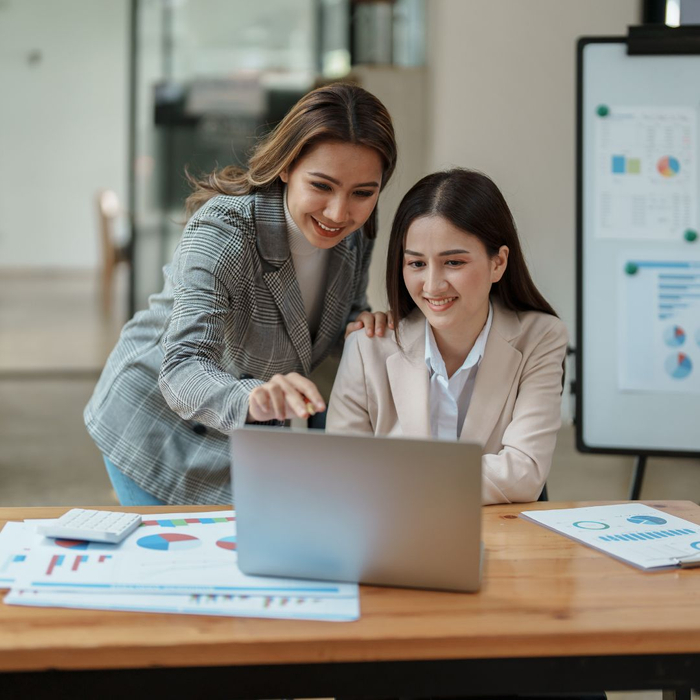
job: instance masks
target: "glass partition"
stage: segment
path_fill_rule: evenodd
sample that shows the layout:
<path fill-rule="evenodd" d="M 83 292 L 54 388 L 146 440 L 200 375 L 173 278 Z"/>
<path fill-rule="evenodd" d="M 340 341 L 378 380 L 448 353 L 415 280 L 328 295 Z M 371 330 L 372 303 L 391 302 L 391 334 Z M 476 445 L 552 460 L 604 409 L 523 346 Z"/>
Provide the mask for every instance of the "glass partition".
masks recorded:
<path fill-rule="evenodd" d="M 274 126 L 303 94 L 321 82 L 345 77 L 356 63 L 421 65 L 424 53 L 424 0 L 357 2 L 343 0 L 132 0 L 132 98 L 130 210 L 132 214 L 133 250 L 130 312 L 146 307 L 148 296 L 162 287 L 162 266 L 169 260 L 179 240 L 185 220 L 184 201 L 190 191 L 185 172 L 201 174 L 226 165 L 244 164 L 254 140 Z"/>

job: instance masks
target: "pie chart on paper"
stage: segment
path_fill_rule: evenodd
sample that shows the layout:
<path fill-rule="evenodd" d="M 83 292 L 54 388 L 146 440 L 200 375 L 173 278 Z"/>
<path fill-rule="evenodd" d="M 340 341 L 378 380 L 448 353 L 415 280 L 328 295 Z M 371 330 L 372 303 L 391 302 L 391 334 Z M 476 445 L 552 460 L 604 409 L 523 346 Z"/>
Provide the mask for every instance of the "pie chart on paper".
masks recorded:
<path fill-rule="evenodd" d="M 236 542 L 236 536 L 229 536 L 220 539 L 216 541 L 216 545 L 221 548 L 227 550 L 231 551 L 235 551 L 237 547 Z"/>
<path fill-rule="evenodd" d="M 609 529 L 609 525 L 605 523 L 597 521 L 578 521 L 573 523 L 574 527 L 587 530 L 600 530 Z"/>
<path fill-rule="evenodd" d="M 686 339 L 686 333 L 682 327 L 674 325 L 667 328 L 664 333 L 664 340 L 667 345 L 673 347 L 677 347 L 683 344 Z"/>
<path fill-rule="evenodd" d="M 689 357 L 685 353 L 679 352 L 669 356 L 666 360 L 665 365 L 665 369 L 670 376 L 675 379 L 684 379 L 689 376 L 692 370 L 692 364 Z"/>
<path fill-rule="evenodd" d="M 635 515 L 637 516 L 632 516 L 627 519 L 629 522 L 637 524 L 646 524 L 655 525 L 666 524 L 667 520 L 657 516 L 645 515 Z"/>
<path fill-rule="evenodd" d="M 143 537 L 137 540 L 137 545 L 143 548 L 155 550 L 168 551 L 178 551 L 196 548 L 201 545 L 201 539 L 190 535 L 175 533 L 161 533 Z"/>
<path fill-rule="evenodd" d="M 54 541 L 56 545 L 66 548 L 78 550 L 87 550 L 89 546 L 89 542 L 80 540 L 61 539 L 57 539 Z"/>
<path fill-rule="evenodd" d="M 657 162 L 657 170 L 662 176 L 668 178 L 674 177 L 680 172 L 680 164 L 678 160 L 671 156 L 664 156 Z"/>

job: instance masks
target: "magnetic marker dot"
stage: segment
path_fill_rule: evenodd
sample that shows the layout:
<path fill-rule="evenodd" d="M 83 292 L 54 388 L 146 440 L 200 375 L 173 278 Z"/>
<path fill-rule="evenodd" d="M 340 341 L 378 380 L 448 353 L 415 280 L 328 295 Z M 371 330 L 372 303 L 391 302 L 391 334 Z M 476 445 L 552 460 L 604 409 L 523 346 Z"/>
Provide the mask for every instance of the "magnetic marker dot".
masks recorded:
<path fill-rule="evenodd" d="M 603 117 L 607 117 L 610 112 L 610 108 L 606 105 L 599 105 L 596 110 L 598 116 Z"/>
<path fill-rule="evenodd" d="M 634 262 L 628 262 L 625 266 L 625 272 L 630 275 L 632 275 L 636 274 L 639 268 L 638 267 Z"/>
<path fill-rule="evenodd" d="M 698 232 L 692 229 L 689 229 L 685 231 L 684 236 L 685 240 L 689 242 L 694 242 L 697 240 L 698 236 Z"/>

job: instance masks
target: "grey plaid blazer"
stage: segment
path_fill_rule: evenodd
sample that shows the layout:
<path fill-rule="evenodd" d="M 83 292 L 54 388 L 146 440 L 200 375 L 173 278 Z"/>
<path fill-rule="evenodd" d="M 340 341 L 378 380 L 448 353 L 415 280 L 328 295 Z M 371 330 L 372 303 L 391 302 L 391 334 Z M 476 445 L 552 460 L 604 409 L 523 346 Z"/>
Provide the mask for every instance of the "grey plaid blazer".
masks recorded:
<path fill-rule="evenodd" d="M 164 267 L 164 291 L 149 298 L 149 309 L 137 313 L 125 326 L 84 412 L 87 429 L 101 451 L 124 473 L 150 493 L 170 504 L 231 503 L 227 434 L 246 421 L 249 391 L 278 373 L 299 372 L 307 377 L 339 342 L 346 324 L 368 307 L 366 293 L 372 244 L 359 229 L 330 250 L 325 297 L 319 328 L 312 342 L 288 244 L 281 183 L 261 192 L 243 197 L 215 196 L 189 220 L 171 264 Z"/>

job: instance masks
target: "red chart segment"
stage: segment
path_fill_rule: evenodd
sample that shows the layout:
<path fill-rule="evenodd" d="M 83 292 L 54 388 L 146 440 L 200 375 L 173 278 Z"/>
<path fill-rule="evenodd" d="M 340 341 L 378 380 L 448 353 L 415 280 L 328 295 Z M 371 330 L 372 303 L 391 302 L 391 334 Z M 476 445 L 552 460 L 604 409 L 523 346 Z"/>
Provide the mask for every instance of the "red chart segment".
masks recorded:
<path fill-rule="evenodd" d="M 89 542 L 81 540 L 58 539 L 54 540 L 56 545 L 66 548 L 78 550 L 87 550 L 89 546 Z"/>
<path fill-rule="evenodd" d="M 224 538 L 219 539 L 216 543 L 217 546 L 226 550 L 235 551 L 237 547 L 236 542 L 236 536 L 229 536 Z"/>
<path fill-rule="evenodd" d="M 684 353 L 680 352 L 670 356 L 666 359 L 665 366 L 666 371 L 672 378 L 681 380 L 684 379 L 690 375 L 692 370 L 692 363 L 689 357 Z"/>

